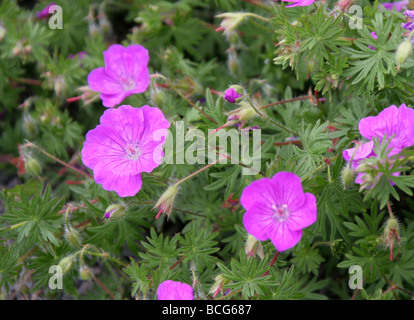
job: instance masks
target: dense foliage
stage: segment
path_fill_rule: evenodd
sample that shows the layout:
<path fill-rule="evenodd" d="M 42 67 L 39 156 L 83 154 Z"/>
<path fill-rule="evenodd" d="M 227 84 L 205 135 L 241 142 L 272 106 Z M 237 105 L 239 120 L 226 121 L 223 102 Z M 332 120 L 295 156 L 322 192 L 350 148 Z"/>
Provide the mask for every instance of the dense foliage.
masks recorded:
<path fill-rule="evenodd" d="M 400 46 L 413 37 L 402 25 L 409 19 L 401 10 L 386 10 L 379 5 L 386 1 L 317 1 L 310 5 L 287 8 L 285 2 L 261 0 L 194 0 L 54 1 L 62 10 L 62 29 L 49 27 L 51 15 L 35 16 L 50 3 L 4 0 L 0 5 L 0 298 L 88 299 L 157 299 L 157 289 L 163 281 L 172 280 L 192 285 L 195 299 L 409 299 L 414 296 L 414 252 L 413 145 L 404 144 L 391 156 L 386 143 L 372 137 L 374 155 L 361 160 L 364 166 L 352 167 L 342 154 L 365 139 L 358 126 L 361 119 L 376 115 L 392 105 L 414 107 L 414 62 L 410 43 L 405 53 Z M 105 66 L 103 52 L 113 44 L 145 46 L 149 53 L 150 86 L 143 92 L 127 96 L 121 104 L 139 108 L 145 105 L 159 108 L 170 123 L 164 158 L 169 159 L 150 172 L 141 172 L 142 186 L 137 195 L 123 197 L 95 182 L 92 170 L 83 163 L 81 152 L 87 132 L 95 128 L 106 110 L 98 94 L 88 88 L 88 76 L 92 70 Z M 244 189 L 254 181 L 275 176 L 278 172 L 292 172 L 300 178 L 304 192 L 316 196 L 317 221 L 305 228 L 298 244 L 289 249 L 277 251 L 271 240 L 259 241 L 250 237 L 242 220 L 247 210 L 240 202 Z M 210 148 L 205 144 L 201 162 L 179 161 L 179 154 L 193 154 L 196 135 L 210 136 L 213 129 L 218 136 L 231 129 L 245 131 L 260 167 L 254 175 L 244 172 L 252 164 L 235 161 L 207 161 Z M 52 289 L 50 268 L 58 264 L 64 271 L 62 289 Z M 350 285 L 350 267 L 361 266 L 363 289 Z M 234 104 L 225 99 L 224 93 L 232 84 L 238 93 Z M 213 151 L 219 155 L 230 153 L 231 144 Z M 254 133 L 261 131 L 259 149 L 254 149 Z M 387 142 L 391 143 L 399 133 L 386 132 Z M 347 11 L 352 3 L 361 7 L 359 11 Z M 355 27 L 357 12 L 361 14 L 360 27 Z"/>

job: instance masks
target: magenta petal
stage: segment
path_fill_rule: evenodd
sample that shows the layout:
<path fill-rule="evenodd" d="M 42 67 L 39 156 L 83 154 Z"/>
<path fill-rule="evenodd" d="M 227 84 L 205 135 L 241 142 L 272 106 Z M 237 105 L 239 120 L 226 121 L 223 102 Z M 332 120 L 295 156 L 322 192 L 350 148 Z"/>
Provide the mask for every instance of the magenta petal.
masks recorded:
<path fill-rule="evenodd" d="M 275 203 L 282 205 L 285 204 L 289 207 L 289 211 L 293 211 L 301 208 L 305 201 L 304 193 L 302 187 L 301 180 L 296 174 L 289 172 L 279 172 L 273 176 L 272 181 L 275 186 Z"/>
<path fill-rule="evenodd" d="M 126 174 L 116 174 L 112 172 L 107 169 L 104 163 L 100 162 L 95 168 L 94 173 L 94 178 L 96 183 L 101 184 L 103 189 L 109 191 L 115 191 L 120 197 L 135 196 L 139 191 L 141 189 L 142 183 L 141 175 L 139 174 L 134 175 Z"/>
<path fill-rule="evenodd" d="M 402 143 L 401 147 L 404 148 L 414 146 L 414 109 L 410 108 L 409 108 L 404 104 L 402 104 L 399 108 L 399 121 L 401 125 L 400 126 L 398 134 L 398 140 Z"/>
<path fill-rule="evenodd" d="M 145 124 L 146 131 L 145 129 L 141 138 L 144 141 L 163 141 L 161 137 L 166 137 L 166 129 L 170 128 L 170 124 L 165 117 L 160 109 L 155 107 L 151 107 L 147 105 L 145 105 L 141 108 L 143 113 L 145 121 L 144 126 Z"/>
<path fill-rule="evenodd" d="M 243 190 L 240 201 L 243 207 L 248 210 L 257 202 L 265 205 L 269 205 L 269 199 L 274 199 L 276 196 L 274 190 L 272 179 L 268 178 L 262 178 L 262 179 L 254 181 Z"/>
<path fill-rule="evenodd" d="M 131 45 L 126 48 L 126 49 L 124 53 L 124 64 L 126 69 L 130 70 L 131 73 L 135 76 L 139 76 L 141 71 L 142 71 L 141 68 L 137 68 L 137 66 L 147 65 L 149 61 L 149 54 L 147 49 L 140 45 Z M 139 59 L 140 65 L 136 64 L 136 59 Z"/>
<path fill-rule="evenodd" d="M 84 144 L 81 152 L 82 158 L 82 162 L 88 167 L 93 170 L 98 163 L 104 159 L 111 157 L 121 157 L 124 155 L 123 148 L 124 141 L 113 127 L 105 125 L 99 125 L 94 129 L 89 131 L 86 135 L 86 140 Z"/>
<path fill-rule="evenodd" d="M 104 112 L 100 119 L 100 123 L 114 127 L 116 130 L 122 137 L 124 141 L 142 141 L 142 132 L 150 129 L 145 126 L 145 121 L 143 111 L 143 107 L 139 108 L 135 108 L 129 105 L 122 105 L 115 109 L 109 109 Z"/>
<path fill-rule="evenodd" d="M 358 165 L 359 160 L 362 160 L 376 155 L 373 151 L 374 147 L 374 142 L 370 141 L 366 143 L 362 143 L 353 148 L 347 149 L 343 151 L 343 156 L 345 160 L 345 161 L 350 162 L 353 158 L 352 167 L 355 169 Z"/>
<path fill-rule="evenodd" d="M 170 280 L 166 280 L 159 285 L 157 291 L 157 300 L 194 300 L 193 294 L 193 290 L 191 286 L 185 283 L 178 282 Z"/>
<path fill-rule="evenodd" d="M 316 222 L 317 218 L 317 213 L 316 198 L 313 194 L 309 193 L 305 193 L 305 202 L 301 208 L 295 211 L 291 211 L 289 217 L 285 222 L 290 230 L 300 230 L 309 226 Z"/>
<path fill-rule="evenodd" d="M 275 227 L 276 222 L 273 216 L 272 208 L 268 206 L 264 205 L 260 203 L 256 203 L 256 204 L 249 208 L 246 212 L 243 217 L 243 224 L 247 232 L 257 238 L 258 240 L 263 241 L 269 239 L 269 234 L 271 231 L 271 229 Z"/>
<path fill-rule="evenodd" d="M 398 127 L 398 108 L 394 105 L 387 108 L 382 111 L 376 116 L 372 116 L 361 119 L 358 126 L 361 134 L 365 138 L 370 140 L 374 138 L 383 138 L 386 133 L 387 138 L 389 138 L 394 134 L 395 134 Z"/>
<path fill-rule="evenodd" d="M 106 94 L 102 93 L 100 94 L 100 98 L 102 101 L 102 103 L 105 107 L 110 108 L 120 104 L 128 95 L 127 96 L 126 92 L 120 91 L 119 93 L 113 94 Z"/>
<path fill-rule="evenodd" d="M 110 95 L 112 94 L 116 94 L 122 90 L 122 87 L 112 78 L 107 75 L 103 67 L 99 67 L 99 68 L 92 70 L 89 74 L 87 79 L 90 89 L 99 92 Z"/>
<path fill-rule="evenodd" d="M 285 223 L 280 223 L 275 225 L 270 234 L 270 239 L 275 247 L 280 252 L 287 250 L 295 246 L 300 240 L 302 236 L 302 230 L 293 231 L 289 229 L 288 225 Z"/>

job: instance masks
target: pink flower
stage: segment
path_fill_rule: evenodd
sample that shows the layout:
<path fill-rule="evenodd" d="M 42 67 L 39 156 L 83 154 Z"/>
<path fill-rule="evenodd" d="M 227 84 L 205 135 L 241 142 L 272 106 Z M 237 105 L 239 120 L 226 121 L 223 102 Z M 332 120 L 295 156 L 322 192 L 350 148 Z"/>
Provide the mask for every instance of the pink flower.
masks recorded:
<path fill-rule="evenodd" d="M 414 146 L 414 110 L 403 104 L 398 108 L 394 105 L 383 110 L 376 116 L 372 116 L 361 119 L 358 126 L 362 136 L 371 141 L 364 143 L 358 143 L 356 147 L 344 150 L 343 155 L 344 159 L 348 162 L 352 161 L 352 168 L 357 169 L 364 160 L 373 157 L 378 157 L 374 150 L 374 146 L 373 139 L 380 139 L 381 144 L 385 136 L 388 141 L 391 138 L 387 146 L 388 153 L 387 156 L 391 157 L 399 153 L 405 148 Z M 361 184 L 365 182 L 364 177 L 365 173 L 361 172 L 357 175 L 355 182 Z M 392 174 L 395 176 L 401 175 L 399 171 Z"/>
<path fill-rule="evenodd" d="M 166 280 L 159 285 L 157 291 L 157 300 L 194 300 L 192 287 L 188 284 L 170 280 Z"/>
<path fill-rule="evenodd" d="M 374 138 L 382 138 L 386 135 L 387 139 L 393 137 L 387 148 L 394 147 L 389 156 L 394 155 L 400 152 L 403 148 L 414 146 L 414 110 L 403 104 L 398 108 L 394 105 L 393 105 L 383 110 L 376 116 L 372 116 L 361 119 L 358 126 L 361 134 L 366 139 L 371 140 Z"/>
<path fill-rule="evenodd" d="M 224 92 L 224 96 L 225 100 L 231 103 L 235 103 L 237 99 L 243 96 L 243 95 L 237 92 L 236 91 L 234 88 L 229 88 Z"/>
<path fill-rule="evenodd" d="M 44 19 L 48 18 L 50 14 L 49 9 L 56 4 L 52 3 L 54 2 L 51 3 L 44 8 L 43 10 L 36 12 L 36 18 L 40 19 Z"/>
<path fill-rule="evenodd" d="M 380 6 L 382 5 L 386 9 L 391 11 L 395 9 L 395 10 L 399 12 L 404 8 L 406 7 L 406 6 L 409 2 L 409 0 L 403 0 L 405 1 L 401 1 L 385 3 L 380 4 Z"/>
<path fill-rule="evenodd" d="M 159 108 L 145 106 L 137 108 L 127 105 L 123 105 L 115 109 L 107 109 L 100 119 L 100 124 L 94 129 L 88 132 L 81 152 L 83 164 L 93 170 L 95 182 L 102 185 L 103 189 L 116 192 L 120 197 L 133 196 L 138 193 L 142 184 L 140 172 L 150 172 L 160 164 L 163 156 L 162 148 L 170 125 Z"/>
<path fill-rule="evenodd" d="M 310 193 L 304 193 L 302 187 L 300 178 L 293 173 L 287 172 L 279 172 L 271 178 L 263 178 L 253 182 L 243 190 L 241 198 L 241 204 L 247 210 L 243 218 L 243 223 L 248 233 L 252 235 L 260 241 L 264 241 L 270 239 L 278 251 L 284 251 L 289 249 L 296 245 L 300 240 L 302 236 L 302 229 L 312 225 L 317 219 L 316 197 Z"/>
<path fill-rule="evenodd" d="M 288 2 L 292 2 L 294 3 L 285 7 L 307 6 L 312 4 L 317 0 L 279 0 L 281 1 Z M 272 0 L 274 1 L 276 0 Z"/>
<path fill-rule="evenodd" d="M 149 72 L 147 67 L 149 59 L 148 51 L 142 45 L 131 45 L 126 48 L 120 44 L 116 44 L 111 46 L 103 52 L 105 63 L 105 67 L 100 67 L 91 71 L 88 76 L 88 82 L 91 89 L 101 93 L 100 97 L 105 107 L 113 107 L 121 102 L 129 95 L 145 92 L 150 82 Z"/>

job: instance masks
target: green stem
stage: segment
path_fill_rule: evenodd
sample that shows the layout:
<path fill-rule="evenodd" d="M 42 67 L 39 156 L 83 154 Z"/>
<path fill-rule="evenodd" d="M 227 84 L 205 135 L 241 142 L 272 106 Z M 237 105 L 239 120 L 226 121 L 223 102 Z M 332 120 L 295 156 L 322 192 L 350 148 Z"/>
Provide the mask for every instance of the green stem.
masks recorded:
<path fill-rule="evenodd" d="M 9 226 L 5 227 L 0 229 L 0 232 L 10 229 L 11 230 L 18 228 L 22 226 L 26 223 L 28 222 L 26 221 L 25 221 Z"/>
<path fill-rule="evenodd" d="M 264 17 L 253 13 L 246 13 L 246 17 L 247 16 L 259 19 L 266 22 L 270 22 L 270 19 Z"/>

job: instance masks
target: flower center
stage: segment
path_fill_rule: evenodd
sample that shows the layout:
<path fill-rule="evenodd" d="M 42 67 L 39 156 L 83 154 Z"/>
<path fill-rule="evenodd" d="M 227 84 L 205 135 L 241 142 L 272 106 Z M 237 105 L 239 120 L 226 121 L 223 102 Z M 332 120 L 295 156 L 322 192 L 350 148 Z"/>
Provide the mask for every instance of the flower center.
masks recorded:
<path fill-rule="evenodd" d="M 277 204 L 278 205 L 272 205 L 273 212 L 273 216 L 277 221 L 282 222 L 288 219 L 288 218 L 290 214 L 288 208 L 286 204 L 281 205 Z"/>
<path fill-rule="evenodd" d="M 136 84 L 134 80 L 131 78 L 121 78 L 120 81 L 122 86 L 125 91 L 128 91 L 134 89 Z"/>
<path fill-rule="evenodd" d="M 124 148 L 124 150 L 128 158 L 132 160 L 137 160 L 141 153 L 140 149 L 139 148 L 139 144 L 137 143 L 128 143 Z"/>

